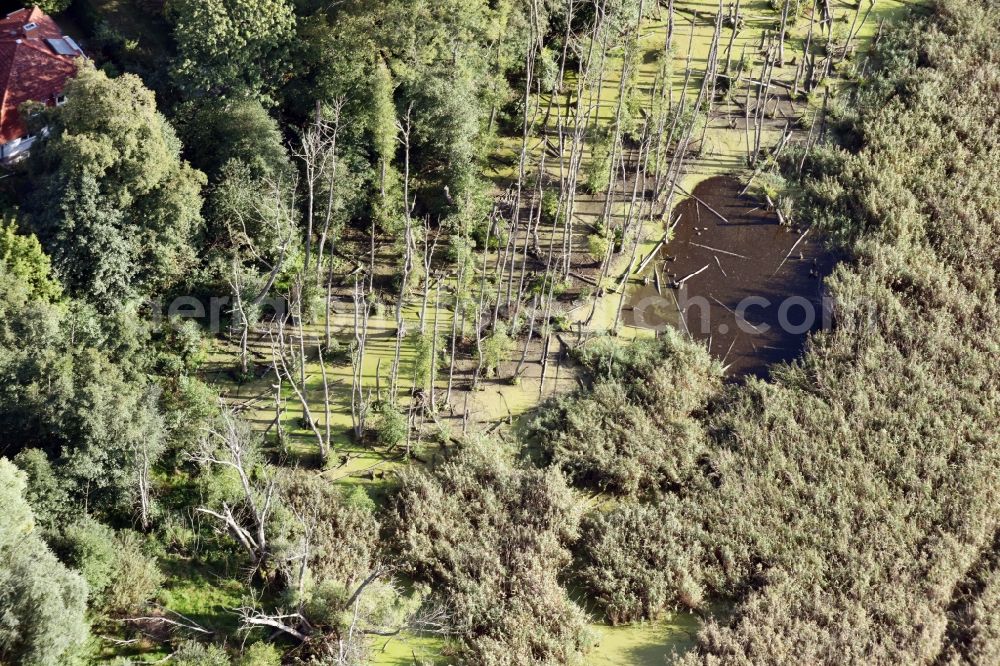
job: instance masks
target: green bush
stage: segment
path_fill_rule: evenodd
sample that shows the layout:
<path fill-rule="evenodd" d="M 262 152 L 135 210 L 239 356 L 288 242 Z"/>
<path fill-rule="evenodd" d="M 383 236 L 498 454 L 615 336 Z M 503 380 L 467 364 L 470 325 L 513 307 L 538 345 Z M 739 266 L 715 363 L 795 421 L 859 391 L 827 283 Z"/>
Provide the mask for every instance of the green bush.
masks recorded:
<path fill-rule="evenodd" d="M 35 532 L 32 512 L 24 498 L 25 475 L 5 458 L 0 458 L 0 591 L 0 607 L 3 619 L 0 623 L 0 662 L 27 666 L 76 663 L 83 652 L 88 636 L 88 624 L 86 616 L 87 585 L 82 576 L 63 565 Z"/>
<path fill-rule="evenodd" d="M 591 194 L 598 194 L 608 189 L 610 181 L 610 172 L 612 161 L 612 146 L 613 138 L 608 131 L 601 129 L 591 141 L 591 152 L 589 161 L 585 162 L 583 169 L 584 183 L 585 190 Z"/>
<path fill-rule="evenodd" d="M 703 348 L 686 341 L 671 330 L 658 340 L 626 343 L 610 338 L 598 339 L 583 348 L 577 357 L 596 379 L 592 387 L 557 399 L 542 407 L 524 429 L 527 438 L 541 453 L 545 461 L 558 465 L 576 484 L 620 494 L 655 494 L 668 491 L 679 492 L 704 475 L 697 462 L 707 445 L 697 416 L 721 386 L 721 369 Z"/>
<path fill-rule="evenodd" d="M 204 644 L 190 640 L 182 643 L 171 655 L 171 662 L 179 666 L 230 666 L 230 660 L 225 650 L 221 647 L 210 644 Z"/>
<path fill-rule="evenodd" d="M 701 580 L 704 554 L 697 540 L 682 540 L 678 537 L 684 534 L 683 521 L 691 518 L 679 515 L 677 503 L 668 498 L 652 503 L 642 503 L 630 500 L 621 503 L 608 510 L 599 510 L 585 516 L 581 527 L 580 550 L 573 577 L 603 612 L 609 623 L 616 624 L 659 617 L 665 610 L 676 607 L 697 609 L 702 606 L 705 592 Z"/>
<path fill-rule="evenodd" d="M 139 609 L 155 596 L 163 581 L 163 576 L 158 567 L 154 558 L 145 554 L 141 537 L 135 532 L 124 530 L 117 534 L 114 541 L 114 555 L 110 585 L 105 588 L 104 605 L 109 611 L 116 613 L 129 613 Z"/>
<path fill-rule="evenodd" d="M 486 376 L 494 376 L 498 373 L 500 365 L 508 361 L 514 349 L 514 340 L 509 336 L 507 323 L 498 320 L 491 334 L 482 341 L 481 361 Z"/>
<path fill-rule="evenodd" d="M 607 255 L 611 242 L 605 230 L 600 230 L 587 236 L 587 246 L 590 257 L 597 262 L 603 261 Z"/>
<path fill-rule="evenodd" d="M 249 646 L 240 658 L 236 660 L 237 666 L 280 666 L 282 661 L 282 652 L 274 645 L 262 642 L 256 642 Z"/>
<path fill-rule="evenodd" d="M 557 470 L 544 471 L 516 465 L 497 442 L 470 442 L 430 472 L 411 467 L 403 472 L 391 519 L 392 541 L 411 575 L 419 581 L 431 583 L 462 632 L 462 659 L 471 663 L 570 663 L 588 645 L 583 612 L 570 601 L 558 579 L 561 569 L 570 562 L 566 545 L 576 537 L 578 516 L 575 499 Z"/>
<path fill-rule="evenodd" d="M 115 566 L 117 557 L 114 530 L 98 522 L 89 516 L 85 516 L 66 527 L 60 540 L 59 548 L 65 560 L 84 577 L 90 590 L 91 601 L 100 600 L 104 591 L 112 581 L 113 577 L 118 573 Z"/>
<path fill-rule="evenodd" d="M 384 405 L 377 416 L 375 427 L 376 438 L 379 445 L 391 449 L 406 442 L 409 428 L 406 416 L 396 408 L 390 405 Z"/>
<path fill-rule="evenodd" d="M 543 192 L 541 206 L 541 213 L 542 219 L 546 224 L 555 225 L 557 222 L 556 216 L 559 211 L 559 195 L 558 191 L 552 189 L 548 189 Z"/>

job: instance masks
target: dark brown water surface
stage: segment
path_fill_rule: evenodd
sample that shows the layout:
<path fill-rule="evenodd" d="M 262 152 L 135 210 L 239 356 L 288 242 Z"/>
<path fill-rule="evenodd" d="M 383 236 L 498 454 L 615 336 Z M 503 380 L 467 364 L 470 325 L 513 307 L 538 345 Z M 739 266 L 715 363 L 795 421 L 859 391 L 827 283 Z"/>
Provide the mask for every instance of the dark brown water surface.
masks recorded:
<path fill-rule="evenodd" d="M 699 184 L 690 197 L 675 207 L 673 219 L 677 221 L 672 240 L 664 246 L 649 272 L 649 284 L 634 290 L 623 315 L 626 324 L 652 329 L 671 324 L 706 342 L 712 354 L 727 366 L 729 376 L 766 375 L 771 364 L 793 359 L 801 352 L 807 333 L 824 325 L 822 278 L 830 273 L 836 260 L 816 231 L 780 224 L 776 214 L 750 196 L 738 196 L 743 184 L 731 177 L 714 177 Z M 658 291 L 654 271 L 661 277 Z"/>

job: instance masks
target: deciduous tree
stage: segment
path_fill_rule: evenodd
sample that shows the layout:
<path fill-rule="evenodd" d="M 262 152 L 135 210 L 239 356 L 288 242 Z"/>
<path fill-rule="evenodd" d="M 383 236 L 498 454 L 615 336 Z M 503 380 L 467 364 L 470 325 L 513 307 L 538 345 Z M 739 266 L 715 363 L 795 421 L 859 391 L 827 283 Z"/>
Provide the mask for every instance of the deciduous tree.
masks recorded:
<path fill-rule="evenodd" d="M 85 63 L 66 88 L 67 103 L 46 113 L 51 136 L 37 144 L 28 166 L 36 185 L 27 207 L 29 224 L 37 233 L 65 284 L 73 293 L 85 296 L 106 309 L 118 306 L 121 300 L 147 295 L 154 289 L 167 287 L 181 279 L 197 259 L 192 239 L 200 224 L 201 190 L 205 177 L 180 159 L 180 144 L 168 123 L 156 109 L 154 97 L 137 76 L 127 74 L 113 79 Z"/>
<path fill-rule="evenodd" d="M 285 0 L 170 0 L 166 14 L 173 25 L 178 54 L 174 67 L 175 78 L 183 90 L 191 97 L 207 95 L 259 96 L 274 88 L 275 81 L 271 78 L 280 70 L 281 55 L 294 34 L 295 20 L 291 4 Z"/>

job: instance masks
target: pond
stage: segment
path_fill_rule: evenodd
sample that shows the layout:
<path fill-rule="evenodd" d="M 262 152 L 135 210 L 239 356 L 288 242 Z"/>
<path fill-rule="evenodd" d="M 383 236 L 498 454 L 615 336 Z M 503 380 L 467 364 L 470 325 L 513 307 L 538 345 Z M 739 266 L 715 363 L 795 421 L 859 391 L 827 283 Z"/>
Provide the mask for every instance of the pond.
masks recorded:
<path fill-rule="evenodd" d="M 733 177 L 721 176 L 707 179 L 697 186 L 691 196 L 676 206 L 672 216 L 673 234 L 648 269 L 647 283 L 633 290 L 623 314 L 625 325 L 655 329 L 674 325 L 707 344 L 712 354 L 723 363 L 729 376 L 766 375 L 770 365 L 795 358 L 801 351 L 807 334 L 829 322 L 829 312 L 823 299 L 822 282 L 837 261 L 816 231 L 781 223 L 776 213 L 750 196 L 740 195 L 743 185 Z"/>

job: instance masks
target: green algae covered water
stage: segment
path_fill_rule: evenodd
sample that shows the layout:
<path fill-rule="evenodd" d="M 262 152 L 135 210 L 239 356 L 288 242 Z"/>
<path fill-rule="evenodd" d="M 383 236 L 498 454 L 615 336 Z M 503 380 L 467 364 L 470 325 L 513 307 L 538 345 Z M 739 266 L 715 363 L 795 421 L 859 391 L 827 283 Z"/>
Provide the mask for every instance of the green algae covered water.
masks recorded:
<path fill-rule="evenodd" d="M 598 637 L 597 643 L 585 660 L 589 666 L 660 666 L 666 663 L 671 656 L 679 656 L 692 647 L 701 622 L 694 613 L 672 613 L 664 620 L 611 627 L 606 625 L 591 625 L 592 629 Z"/>

